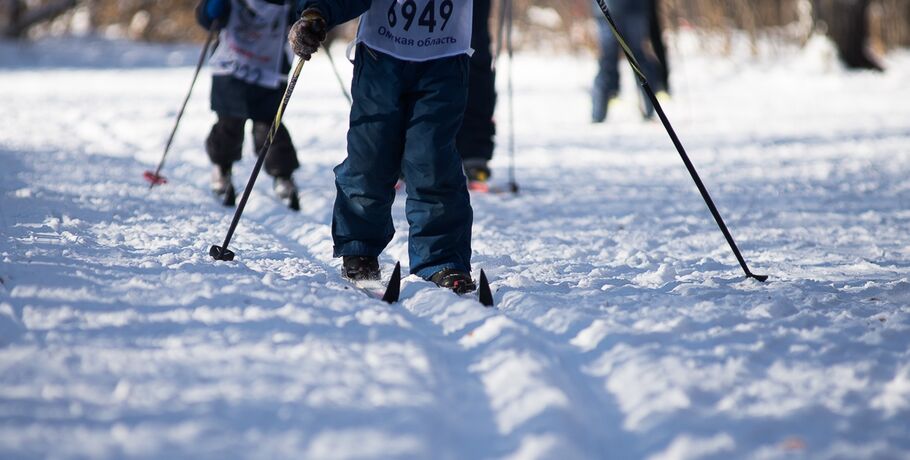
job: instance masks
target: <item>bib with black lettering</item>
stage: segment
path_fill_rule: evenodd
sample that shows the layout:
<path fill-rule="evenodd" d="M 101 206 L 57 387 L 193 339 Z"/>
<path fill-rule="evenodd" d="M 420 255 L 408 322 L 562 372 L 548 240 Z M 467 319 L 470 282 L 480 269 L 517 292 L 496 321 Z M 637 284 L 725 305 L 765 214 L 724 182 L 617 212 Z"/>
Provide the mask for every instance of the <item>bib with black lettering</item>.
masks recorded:
<path fill-rule="evenodd" d="M 412 61 L 424 61 L 462 54 L 471 54 L 472 12 L 473 0 L 373 0 L 371 8 L 362 16 L 357 40 L 372 48 L 401 59 Z"/>
<path fill-rule="evenodd" d="M 246 82 L 268 88 L 277 88 L 288 79 L 282 69 L 283 60 L 290 58 L 287 43 L 288 20 L 290 12 L 290 4 L 274 4 L 261 0 L 231 0 L 230 17 L 226 27 L 220 32 L 220 43 L 210 61 L 213 75 L 229 75 Z"/>

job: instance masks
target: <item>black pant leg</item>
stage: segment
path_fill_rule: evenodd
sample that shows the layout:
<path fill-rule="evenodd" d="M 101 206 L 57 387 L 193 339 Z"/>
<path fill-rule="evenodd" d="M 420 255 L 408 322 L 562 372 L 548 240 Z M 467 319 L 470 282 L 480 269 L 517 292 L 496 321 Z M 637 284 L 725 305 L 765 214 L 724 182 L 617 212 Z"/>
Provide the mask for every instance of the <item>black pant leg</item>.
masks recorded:
<path fill-rule="evenodd" d="M 229 171 L 234 162 L 241 160 L 244 137 L 245 119 L 226 116 L 219 116 L 218 120 L 212 128 L 205 142 L 206 151 L 212 163 L 221 167 L 223 171 Z"/>
<path fill-rule="evenodd" d="M 290 177 L 295 170 L 299 168 L 299 163 L 296 150 L 288 131 L 284 125 L 280 124 L 274 138 L 264 163 L 265 170 L 270 176 L 277 177 Z M 258 155 L 258 153 L 267 140 L 271 124 L 262 122 L 254 122 L 253 129 L 254 146 Z"/>
<path fill-rule="evenodd" d="M 495 75 L 492 69 L 491 39 L 489 28 L 489 19 L 491 7 L 491 0 L 474 0 L 472 46 L 475 51 L 470 60 L 468 100 L 463 123 L 456 136 L 456 146 L 463 160 L 476 159 L 487 161 L 493 157 L 495 132 L 494 114 L 497 97 L 495 87 Z"/>

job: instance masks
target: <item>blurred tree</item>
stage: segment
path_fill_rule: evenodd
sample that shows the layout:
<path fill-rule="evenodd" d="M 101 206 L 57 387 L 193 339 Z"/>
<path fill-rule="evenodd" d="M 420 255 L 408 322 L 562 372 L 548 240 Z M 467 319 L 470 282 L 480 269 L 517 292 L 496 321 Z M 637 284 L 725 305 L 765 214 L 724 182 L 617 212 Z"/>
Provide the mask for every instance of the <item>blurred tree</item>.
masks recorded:
<path fill-rule="evenodd" d="M 24 0 L 2 0 L 0 11 L 0 23 L 2 27 L 0 34 L 7 38 L 23 38 L 33 25 L 53 19 L 68 11 L 77 5 L 77 0 L 28 1 Z"/>
<path fill-rule="evenodd" d="M 721 46 L 721 51 L 728 51 L 736 32 L 744 32 L 758 53 L 758 43 L 769 38 L 777 43 L 803 44 L 813 28 L 830 36 L 837 46 L 846 65 L 861 68 L 881 68 L 868 51 L 870 37 L 881 51 L 910 46 L 910 0 L 640 0 L 654 3 L 657 14 L 651 21 L 660 23 L 664 31 L 675 31 L 680 27 L 691 28 L 706 48 Z M 183 41 L 204 39 L 204 32 L 194 22 L 193 9 L 199 0 L 0 0 L 0 36 L 19 38 L 47 33 L 64 33 L 71 22 L 68 17 L 80 17 L 81 24 L 107 37 L 122 37 L 152 41 Z M 591 14 L 592 0 L 513 0 L 515 4 L 515 43 L 517 48 L 532 47 L 565 50 L 592 49 L 596 43 Z M 664 40 L 670 36 L 658 34 L 658 27 L 653 27 L 652 42 L 654 53 L 666 63 Z M 805 27 L 791 27 L 805 17 Z M 44 27 L 56 18 L 57 28 Z M 497 4 L 504 0 L 493 0 Z"/>
<path fill-rule="evenodd" d="M 869 31 L 868 14 L 871 0 L 813 0 L 813 9 L 815 17 L 816 28 L 822 31 L 832 39 L 836 45 L 841 59 L 850 68 L 860 69 L 883 70 L 882 66 L 871 56 L 868 49 Z"/>

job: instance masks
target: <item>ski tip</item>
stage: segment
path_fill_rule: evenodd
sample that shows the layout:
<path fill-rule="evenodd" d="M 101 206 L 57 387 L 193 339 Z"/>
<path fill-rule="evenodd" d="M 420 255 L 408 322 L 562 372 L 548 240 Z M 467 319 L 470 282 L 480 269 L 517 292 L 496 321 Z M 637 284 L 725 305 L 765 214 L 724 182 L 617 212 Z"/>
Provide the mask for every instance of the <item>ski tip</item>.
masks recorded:
<path fill-rule="evenodd" d="M 494 301 L 488 279 L 484 271 L 481 268 L 480 277 L 480 283 L 479 290 L 478 294 L 480 303 L 486 307 L 494 307 Z"/>
<path fill-rule="evenodd" d="M 760 282 L 765 282 L 769 279 L 768 275 L 758 275 L 749 273 L 746 278 L 750 277 Z"/>
<path fill-rule="evenodd" d="M 487 182 L 483 181 L 469 181 L 468 186 L 469 190 L 474 192 L 487 193 L 491 192 L 491 187 Z"/>
<path fill-rule="evenodd" d="M 226 248 L 221 247 L 216 245 L 212 245 L 210 249 L 209 254 L 213 259 L 220 261 L 234 261 L 235 253 Z"/>
<path fill-rule="evenodd" d="M 383 301 L 390 304 L 398 302 L 400 297 L 401 271 L 400 262 L 397 262 L 389 281 L 385 292 L 382 298 Z"/>
<path fill-rule="evenodd" d="M 158 185 L 162 185 L 168 182 L 166 178 L 162 176 L 151 171 L 145 171 L 143 175 L 144 179 L 150 184 L 150 188 Z"/>

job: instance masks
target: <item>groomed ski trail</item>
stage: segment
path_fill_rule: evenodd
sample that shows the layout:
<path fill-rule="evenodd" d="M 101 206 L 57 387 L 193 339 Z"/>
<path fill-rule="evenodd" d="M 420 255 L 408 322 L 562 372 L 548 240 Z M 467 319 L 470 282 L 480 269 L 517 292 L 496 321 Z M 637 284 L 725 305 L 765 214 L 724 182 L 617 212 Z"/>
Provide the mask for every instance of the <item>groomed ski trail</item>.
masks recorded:
<path fill-rule="evenodd" d="M 723 66 L 691 55 L 678 72 L 691 78 L 667 109 L 750 264 L 773 276 L 769 285 L 744 280 L 659 125 L 638 123 L 630 109 L 600 128 L 586 124 L 585 87 L 594 65 L 582 59 L 520 56 L 516 65 L 533 70 L 516 75 L 520 196 L 475 194 L 475 266 L 490 273 L 498 308 L 493 311 L 409 277 L 403 282 L 402 303 L 390 306 L 347 288 L 331 255 L 329 227 L 334 190 L 330 168 L 343 157 L 346 107 L 326 64 L 317 58 L 307 68 L 308 85 L 291 103 L 287 122 L 300 153 L 301 214 L 289 213 L 260 179 L 232 245 L 237 261 L 216 264 L 206 251 L 223 237 L 232 213 L 211 200 L 202 140 L 211 123 L 204 80 L 187 111 L 166 175 L 172 182 L 149 193 L 140 175 L 158 155 L 195 50 L 130 44 L 124 48 L 146 57 L 142 68 L 106 62 L 80 69 L 49 67 L 0 47 L 0 56 L 15 56 L 20 66 L 0 72 L 0 92 L 15 114 L 0 132 L 0 456 L 6 458 L 768 458 L 801 455 L 813 458 L 892 458 L 910 455 L 910 346 L 909 188 L 910 108 L 892 102 L 909 98 L 910 55 L 896 54 L 886 75 L 759 67 L 746 61 Z M 406 231 L 401 193 L 394 209 L 397 234 L 382 260 L 386 276 L 395 260 L 406 260 Z M 253 164 L 250 149 L 234 174 L 239 187 Z M 504 178 L 505 155 L 499 156 L 493 181 Z M 556 117 L 546 107 L 575 107 Z M 185 67 L 163 68 L 172 59 Z"/>

